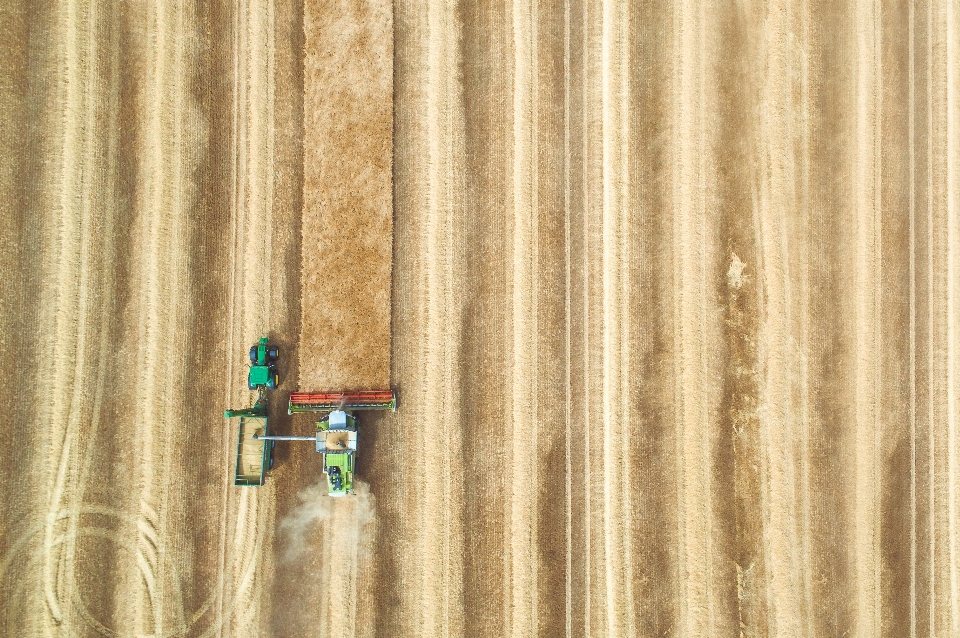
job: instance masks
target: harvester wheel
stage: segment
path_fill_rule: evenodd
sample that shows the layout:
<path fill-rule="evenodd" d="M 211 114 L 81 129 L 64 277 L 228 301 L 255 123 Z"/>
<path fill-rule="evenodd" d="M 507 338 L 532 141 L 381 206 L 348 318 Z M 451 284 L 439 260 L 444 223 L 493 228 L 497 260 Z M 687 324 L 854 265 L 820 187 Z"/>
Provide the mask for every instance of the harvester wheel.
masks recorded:
<path fill-rule="evenodd" d="M 252 346 L 249 352 L 249 356 L 251 363 L 256 364 L 257 360 L 257 346 Z"/>
<path fill-rule="evenodd" d="M 279 348 L 276 346 L 271 346 L 268 351 L 268 358 L 273 361 L 276 361 L 279 357 Z"/>

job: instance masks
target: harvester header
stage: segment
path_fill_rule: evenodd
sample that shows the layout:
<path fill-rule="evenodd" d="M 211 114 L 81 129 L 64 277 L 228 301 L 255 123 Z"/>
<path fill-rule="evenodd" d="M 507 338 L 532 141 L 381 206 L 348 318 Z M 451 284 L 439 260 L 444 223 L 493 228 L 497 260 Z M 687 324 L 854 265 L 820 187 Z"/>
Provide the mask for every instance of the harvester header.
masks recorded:
<path fill-rule="evenodd" d="M 396 410 L 396 393 L 392 390 L 365 390 L 361 391 L 336 391 L 301 393 L 291 393 L 288 408 L 288 414 L 304 412 L 328 412 L 338 410 Z"/>

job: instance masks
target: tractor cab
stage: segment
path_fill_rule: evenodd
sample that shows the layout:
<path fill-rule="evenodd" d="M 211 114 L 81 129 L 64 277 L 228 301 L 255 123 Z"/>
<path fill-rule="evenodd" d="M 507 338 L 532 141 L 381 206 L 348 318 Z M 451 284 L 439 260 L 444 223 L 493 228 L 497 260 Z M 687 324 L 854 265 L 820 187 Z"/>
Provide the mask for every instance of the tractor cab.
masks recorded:
<path fill-rule="evenodd" d="M 258 344 L 251 347 L 249 353 L 251 364 L 248 375 L 248 389 L 252 391 L 264 388 L 272 390 L 277 388 L 279 384 L 279 377 L 276 364 L 279 357 L 279 347 L 269 345 L 268 337 L 259 338 Z"/>

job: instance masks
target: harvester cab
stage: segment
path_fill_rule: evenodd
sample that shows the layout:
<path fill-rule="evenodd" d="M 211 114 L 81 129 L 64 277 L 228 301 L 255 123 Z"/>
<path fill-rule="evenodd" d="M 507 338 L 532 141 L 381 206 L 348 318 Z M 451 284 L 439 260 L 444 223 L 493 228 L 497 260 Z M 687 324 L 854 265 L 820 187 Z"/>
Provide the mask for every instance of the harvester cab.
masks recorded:
<path fill-rule="evenodd" d="M 321 416 L 317 422 L 314 436 L 259 435 L 254 438 L 272 442 L 280 440 L 293 441 L 314 441 L 318 453 L 322 454 L 324 473 L 327 477 L 328 496 L 341 497 L 354 493 L 354 477 L 358 435 L 357 418 L 351 412 L 361 410 L 396 410 L 396 396 L 392 390 L 377 391 L 301 393 L 291 394 L 288 406 L 288 415 L 303 412 L 321 412 Z"/>

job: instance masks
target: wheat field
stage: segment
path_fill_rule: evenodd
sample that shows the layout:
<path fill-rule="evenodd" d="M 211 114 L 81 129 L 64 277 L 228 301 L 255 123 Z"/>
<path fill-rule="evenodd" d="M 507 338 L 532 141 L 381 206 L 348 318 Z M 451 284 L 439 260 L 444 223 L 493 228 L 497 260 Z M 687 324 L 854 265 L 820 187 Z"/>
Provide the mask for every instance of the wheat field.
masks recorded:
<path fill-rule="evenodd" d="M 0 348 L 11 384 L 0 400 L 8 425 L 1 438 L 0 633 L 11 636 L 879 636 L 960 637 L 960 3 L 870 0 L 473 2 L 342 0 L 240 0 L 233 2 L 52 0 L 0 4 L 0 190 L 0 216 L 9 237 L 0 247 Z M 319 458 L 309 446 L 277 446 L 277 464 L 262 489 L 232 486 L 236 431 L 221 411 L 247 404 L 245 350 L 262 334 L 281 346 L 283 380 L 270 417 L 275 433 L 308 433 L 310 419 L 283 415 L 283 397 L 316 371 L 301 343 L 312 332 L 302 270 L 315 238 L 308 203 L 312 152 L 333 141 L 308 128 L 320 112 L 305 98 L 305 15 L 348 15 L 358 7 L 389 13 L 392 26 L 392 215 L 389 353 L 377 352 L 401 401 L 397 413 L 362 415 L 357 498 L 333 503 L 323 495 Z"/>

